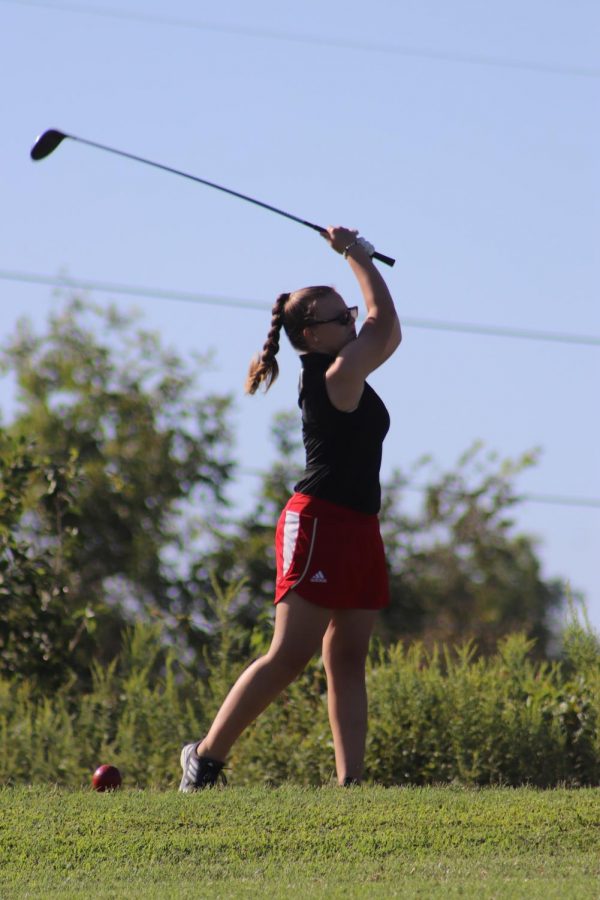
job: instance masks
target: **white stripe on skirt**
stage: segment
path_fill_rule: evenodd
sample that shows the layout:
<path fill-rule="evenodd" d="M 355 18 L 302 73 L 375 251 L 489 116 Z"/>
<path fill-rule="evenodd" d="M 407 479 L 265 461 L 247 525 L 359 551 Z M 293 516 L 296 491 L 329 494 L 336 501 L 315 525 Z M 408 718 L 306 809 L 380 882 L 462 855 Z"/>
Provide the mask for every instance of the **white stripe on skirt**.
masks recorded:
<path fill-rule="evenodd" d="M 288 510 L 285 514 L 283 537 L 283 576 L 286 576 L 293 563 L 300 527 L 300 513 L 294 511 Z M 304 570 L 295 584 L 295 587 L 303 579 L 309 566 L 313 551 L 315 540 L 318 519 L 314 518 L 313 526 L 309 551 Z"/>

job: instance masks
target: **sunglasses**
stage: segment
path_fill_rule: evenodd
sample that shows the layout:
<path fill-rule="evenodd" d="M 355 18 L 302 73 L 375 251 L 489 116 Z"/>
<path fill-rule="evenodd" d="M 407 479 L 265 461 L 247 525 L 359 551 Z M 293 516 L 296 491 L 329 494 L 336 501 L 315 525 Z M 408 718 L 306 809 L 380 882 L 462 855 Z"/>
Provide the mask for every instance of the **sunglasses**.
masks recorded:
<path fill-rule="evenodd" d="M 356 321 L 358 314 L 358 307 L 354 306 L 346 309 L 330 319 L 324 320 L 306 319 L 304 324 L 311 326 L 323 324 L 336 323 L 343 326 L 347 326 L 351 321 Z"/>

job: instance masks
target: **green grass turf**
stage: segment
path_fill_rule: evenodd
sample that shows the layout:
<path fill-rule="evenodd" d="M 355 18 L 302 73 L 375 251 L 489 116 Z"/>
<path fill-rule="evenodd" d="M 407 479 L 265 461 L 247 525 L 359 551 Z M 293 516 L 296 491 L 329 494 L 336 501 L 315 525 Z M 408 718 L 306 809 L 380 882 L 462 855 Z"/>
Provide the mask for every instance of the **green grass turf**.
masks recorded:
<path fill-rule="evenodd" d="M 124 790 L 109 794 L 38 787 L 0 789 L 0 897 L 234 898 L 241 897 L 372 897 L 583 898 L 600 898 L 600 790 L 566 790 L 426 788 L 421 789 L 368 787 L 308 789 L 287 785 L 277 789 L 228 787 L 187 795 L 170 792 Z"/>

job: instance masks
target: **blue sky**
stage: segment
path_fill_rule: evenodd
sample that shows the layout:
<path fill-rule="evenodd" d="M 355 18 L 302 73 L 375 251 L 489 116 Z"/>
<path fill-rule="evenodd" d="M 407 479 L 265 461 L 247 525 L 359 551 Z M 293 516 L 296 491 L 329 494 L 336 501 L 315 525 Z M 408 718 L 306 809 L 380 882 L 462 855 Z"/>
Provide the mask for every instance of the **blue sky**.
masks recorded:
<path fill-rule="evenodd" d="M 27 154 L 36 134 L 53 126 L 181 169 L 262 199 L 317 223 L 355 226 L 381 250 L 397 258 L 395 269 L 383 268 L 401 316 L 593 336 L 600 336 L 598 227 L 600 194 L 598 5 L 591 2 L 383 2 L 232 2 L 218 6 L 184 0 L 107 3 L 0 0 L 0 72 L 2 79 L 0 274 L 29 272 L 244 299 L 265 305 L 265 312 L 94 292 L 95 300 L 143 310 L 145 323 L 183 354 L 214 349 L 214 369 L 201 381 L 235 393 L 236 451 L 243 468 L 262 468 L 272 456 L 268 425 L 275 411 L 293 408 L 298 362 L 288 346 L 281 347 L 282 378 L 266 397 L 245 398 L 241 392 L 249 358 L 265 341 L 271 304 L 277 293 L 311 283 L 333 283 L 350 304 L 359 299 L 347 265 L 308 229 L 192 183 L 67 141 L 50 159 L 34 165 Z M 517 480 L 522 493 L 600 499 L 598 391 L 600 348 L 405 327 L 402 349 L 371 381 L 391 410 L 392 427 L 385 446 L 383 476 L 431 453 L 440 469 L 449 468 L 475 439 L 505 458 L 540 447 L 540 463 Z M 536 535 L 545 577 L 562 577 L 585 594 L 592 623 L 600 628 L 600 509 L 525 502 L 515 511 L 516 530 Z M 42 327 L 58 301 L 50 288 L 0 277 L 0 341 L 10 335 L 20 314 Z M 233 493 L 241 508 L 248 504 L 257 483 L 245 474 Z M 0 407 L 6 420 L 14 406 L 12 384 L 0 382 Z"/>

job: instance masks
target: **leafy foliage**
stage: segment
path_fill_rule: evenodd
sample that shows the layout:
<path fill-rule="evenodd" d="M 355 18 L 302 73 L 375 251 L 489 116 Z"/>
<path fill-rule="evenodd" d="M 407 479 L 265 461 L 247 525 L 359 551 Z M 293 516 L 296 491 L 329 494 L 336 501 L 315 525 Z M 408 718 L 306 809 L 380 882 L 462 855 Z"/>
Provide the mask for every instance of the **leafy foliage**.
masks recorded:
<path fill-rule="evenodd" d="M 73 507 L 69 488 L 74 482 L 74 462 L 71 458 L 62 466 L 35 458 L 24 439 L 17 440 L 0 431 L 0 643 L 0 676 L 27 676 L 46 691 L 52 691 L 64 680 L 65 672 L 72 669 L 73 653 L 83 634 L 93 627 L 93 614 L 89 607 L 79 608 L 70 599 L 71 576 L 68 563 L 75 531 L 64 524 L 65 512 Z M 32 493 L 52 518 L 55 526 L 50 540 L 33 549 L 21 533 L 26 506 Z"/>
<path fill-rule="evenodd" d="M 237 622 L 246 625 L 250 633 L 259 626 L 264 633 L 268 632 L 272 617 L 276 567 L 274 541 L 276 523 L 283 507 L 289 498 L 298 475 L 297 453 L 298 449 L 298 425 L 296 412 L 280 412 L 273 420 L 271 435 L 279 457 L 268 471 L 260 473 L 260 487 L 254 508 L 243 518 L 213 529 L 212 549 L 203 556 L 195 570 L 195 577 L 209 585 L 215 575 L 223 587 L 240 582 L 234 613 Z"/>
<path fill-rule="evenodd" d="M 600 647 L 590 634 L 585 655 L 579 654 L 580 643 L 565 642 L 565 660 L 551 664 L 531 658 L 531 643 L 520 633 L 504 639 L 494 655 L 479 656 L 470 642 L 454 648 L 375 644 L 368 668 L 370 723 L 366 761 L 366 778 L 383 785 L 453 783 L 468 785 L 600 785 Z M 219 628 L 204 673 L 182 666 L 173 649 L 165 651 L 160 626 L 137 624 L 126 636 L 120 655 L 104 668 L 95 664 L 92 687 L 82 692 L 75 682 L 49 697 L 38 697 L 30 682 L 0 678 L 0 782 L 15 784 L 50 781 L 73 786 L 84 784 L 99 761 L 109 761 L 121 768 L 129 783 L 141 786 L 174 786 L 178 779 L 177 752 L 181 744 L 203 734 L 224 694 L 240 672 L 239 648 L 247 637 L 240 625 Z M 305 785 L 330 784 L 335 766 L 327 714 L 326 685 L 321 660 L 317 659 L 236 743 L 230 759 L 232 784 L 280 784 L 289 779 Z M 217 620 L 224 625 L 234 598 L 232 591 L 216 593 L 211 599 Z"/>
<path fill-rule="evenodd" d="M 48 490 L 21 493 L 12 514 L 23 545 L 37 558 L 43 550 L 49 572 L 60 570 L 68 591 L 58 587 L 66 620 L 78 610 L 88 609 L 96 619 L 104 609 L 104 628 L 93 643 L 82 639 L 79 646 L 83 657 L 98 653 L 108 659 L 116 653 L 122 623 L 137 615 L 163 617 L 174 631 L 194 607 L 202 609 L 202 596 L 191 596 L 181 571 L 191 526 L 188 511 L 192 505 L 216 521 L 224 502 L 224 489 L 232 471 L 231 438 L 226 420 L 230 402 L 227 396 L 197 393 L 196 376 L 178 356 L 163 349 L 155 335 L 133 329 L 134 320 L 75 299 L 50 320 L 47 333 L 39 336 L 24 322 L 2 356 L 2 368 L 16 375 L 19 407 L 13 422 L 5 430 L 8 437 L 35 440 L 35 459 L 43 460 L 50 479 Z M 13 565 L 21 559 L 13 546 Z M 13 481 L 19 472 L 9 467 Z"/>
<path fill-rule="evenodd" d="M 408 517 L 401 507 L 403 491 L 430 462 L 424 459 L 406 479 L 398 473 L 386 487 L 382 513 L 382 528 L 390 570 L 393 603 L 384 613 L 385 632 L 393 639 L 404 635 L 409 639 L 420 637 L 428 643 L 474 639 L 482 652 L 492 652 L 500 638 L 514 631 L 524 631 L 535 643 L 535 653 L 547 655 L 553 638 L 553 619 L 566 603 L 565 585 L 558 581 L 546 581 L 542 577 L 533 539 L 527 535 L 515 534 L 511 511 L 519 501 L 513 485 L 516 475 L 536 462 L 536 454 L 524 454 L 521 459 L 500 461 L 494 453 L 485 455 L 481 444 L 476 444 L 459 459 L 453 471 L 427 478 L 421 510 Z"/>

